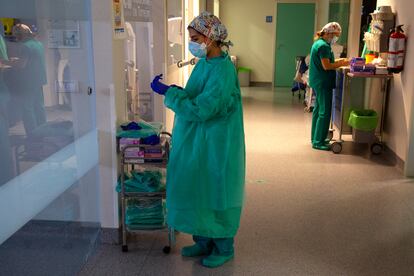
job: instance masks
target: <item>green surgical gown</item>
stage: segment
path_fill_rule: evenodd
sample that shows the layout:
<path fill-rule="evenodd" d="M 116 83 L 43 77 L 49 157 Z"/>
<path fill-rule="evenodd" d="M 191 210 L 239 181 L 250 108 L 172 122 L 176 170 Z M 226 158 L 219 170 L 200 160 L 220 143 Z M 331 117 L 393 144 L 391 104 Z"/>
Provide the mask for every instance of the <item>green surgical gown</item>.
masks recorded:
<path fill-rule="evenodd" d="M 220 57 L 207 60 L 200 59 L 193 71 L 187 85 L 184 89 L 172 87 L 168 90 L 165 96 L 165 105 L 176 113 L 172 139 L 172 147 L 167 172 L 167 214 L 169 226 L 179 231 L 194 235 L 212 238 L 221 238 L 234 237 L 239 227 L 240 219 L 244 196 L 245 170 L 245 148 L 242 103 L 240 88 L 235 68 L 228 55 L 223 53 Z"/>

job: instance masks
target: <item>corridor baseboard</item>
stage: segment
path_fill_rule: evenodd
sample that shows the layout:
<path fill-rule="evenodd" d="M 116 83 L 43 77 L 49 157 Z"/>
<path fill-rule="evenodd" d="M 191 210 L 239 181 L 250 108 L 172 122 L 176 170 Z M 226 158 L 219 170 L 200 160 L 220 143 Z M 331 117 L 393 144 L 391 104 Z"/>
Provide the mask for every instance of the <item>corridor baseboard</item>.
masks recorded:
<path fill-rule="evenodd" d="M 385 144 L 384 148 L 384 152 L 386 156 L 387 160 L 388 159 L 395 164 L 396 168 L 402 172 L 404 172 L 405 166 L 405 161 L 400 158 L 396 153 L 387 146 Z"/>
<path fill-rule="evenodd" d="M 272 87 L 272 83 L 270 82 L 250 82 L 250 86 L 253 87 Z"/>

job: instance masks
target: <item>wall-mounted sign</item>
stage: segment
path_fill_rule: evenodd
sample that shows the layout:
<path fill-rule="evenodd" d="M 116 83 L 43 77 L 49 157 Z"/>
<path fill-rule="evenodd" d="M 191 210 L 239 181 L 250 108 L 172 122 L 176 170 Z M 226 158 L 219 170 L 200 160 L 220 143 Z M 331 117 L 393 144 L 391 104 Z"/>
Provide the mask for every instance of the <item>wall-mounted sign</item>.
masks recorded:
<path fill-rule="evenodd" d="M 125 39 L 126 37 L 125 21 L 124 17 L 124 13 L 123 0 L 112 0 L 112 11 L 113 31 L 113 35 L 115 39 Z"/>
<path fill-rule="evenodd" d="M 77 81 L 55 81 L 55 89 L 56 93 L 79 93 L 79 82 Z"/>
<path fill-rule="evenodd" d="M 124 13 L 125 19 L 129 22 L 152 22 L 152 0 L 124 0 Z"/>
<path fill-rule="evenodd" d="M 79 21 L 61 20 L 50 20 L 48 23 L 48 48 L 81 48 L 80 41 L 80 28 Z"/>

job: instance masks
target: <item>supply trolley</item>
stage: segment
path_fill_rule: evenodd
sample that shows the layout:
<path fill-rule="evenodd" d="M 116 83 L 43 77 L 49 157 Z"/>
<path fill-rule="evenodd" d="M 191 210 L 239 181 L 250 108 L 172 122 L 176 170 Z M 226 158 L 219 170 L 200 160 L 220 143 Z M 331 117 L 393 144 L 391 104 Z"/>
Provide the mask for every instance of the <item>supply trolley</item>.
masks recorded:
<path fill-rule="evenodd" d="M 337 71 L 336 85 L 336 89 L 334 89 L 332 113 L 332 119 L 330 137 L 334 136 L 334 130 L 338 131 L 337 135 L 338 139 L 334 139 L 332 145 L 332 150 L 336 155 L 342 152 L 344 140 L 342 135 L 349 135 L 353 134 L 352 129 L 348 124 L 349 115 L 353 109 L 370 108 L 374 109 L 378 113 L 379 123 L 375 131 L 374 141 L 370 142 L 371 146 L 371 152 L 374 154 L 380 154 L 383 149 L 384 117 L 386 106 L 388 92 L 392 75 L 369 75 L 365 74 L 351 73 L 349 68 L 343 67 Z M 378 79 L 380 83 L 377 90 L 374 85 L 378 85 Z"/>
<path fill-rule="evenodd" d="M 156 145 L 147 145 L 143 144 L 127 145 L 121 148 L 118 146 L 121 155 L 120 186 L 120 239 L 122 239 L 122 252 L 128 252 L 128 234 L 138 232 L 145 231 L 168 230 L 168 234 L 169 244 L 162 249 L 165 254 L 170 254 L 171 249 L 175 244 L 175 231 L 166 224 L 165 219 L 166 212 L 164 204 L 166 197 L 166 191 L 156 192 L 127 192 L 125 182 L 127 177 L 127 173 L 140 170 L 165 170 L 169 159 L 170 144 L 171 134 L 166 132 L 161 132 L 160 137 L 160 143 Z M 135 200 L 142 201 L 162 202 L 164 219 L 163 223 L 154 225 L 136 226 L 127 225 L 127 219 L 128 205 Z M 146 153 L 147 151 L 152 152 L 157 151 L 162 152 L 162 157 L 149 157 L 145 154 L 141 156 L 131 156 L 131 151 Z M 165 180 L 165 175 L 163 177 Z"/>

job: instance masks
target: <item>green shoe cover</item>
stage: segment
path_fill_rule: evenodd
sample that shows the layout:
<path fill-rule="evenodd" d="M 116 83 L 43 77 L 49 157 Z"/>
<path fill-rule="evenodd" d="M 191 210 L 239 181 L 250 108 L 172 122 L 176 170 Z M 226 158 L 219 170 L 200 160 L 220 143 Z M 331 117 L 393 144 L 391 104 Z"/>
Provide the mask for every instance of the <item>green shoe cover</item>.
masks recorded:
<path fill-rule="evenodd" d="M 234 254 L 228 255 L 217 255 L 213 253 L 213 254 L 210 255 L 202 260 L 202 265 L 206 267 L 213 268 L 215 268 L 221 266 L 227 262 L 234 258 Z"/>
<path fill-rule="evenodd" d="M 330 151 L 331 149 L 332 148 L 328 145 L 314 145 L 312 146 L 314 150 L 315 149 L 325 151 Z"/>
<path fill-rule="evenodd" d="M 210 253 L 210 251 L 208 249 L 204 248 L 197 244 L 193 244 L 195 245 L 183 247 L 181 251 L 181 255 L 184 257 L 196 257 L 200 256 L 209 255 Z"/>

